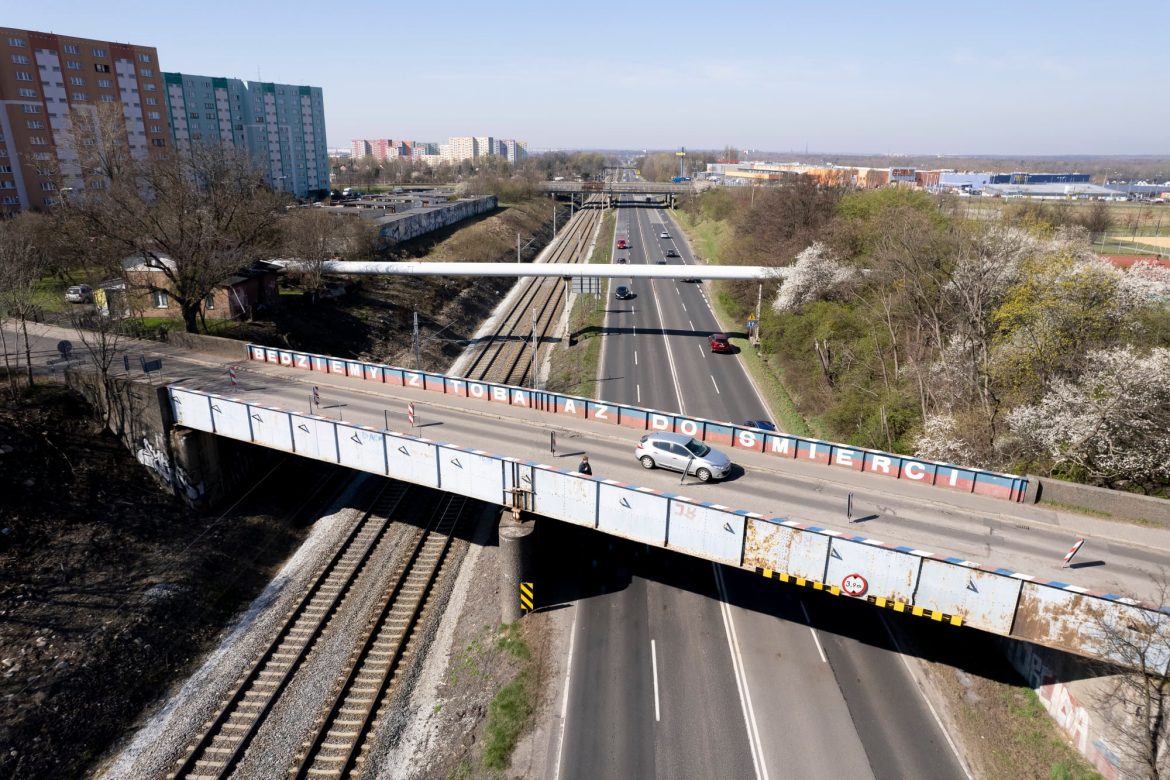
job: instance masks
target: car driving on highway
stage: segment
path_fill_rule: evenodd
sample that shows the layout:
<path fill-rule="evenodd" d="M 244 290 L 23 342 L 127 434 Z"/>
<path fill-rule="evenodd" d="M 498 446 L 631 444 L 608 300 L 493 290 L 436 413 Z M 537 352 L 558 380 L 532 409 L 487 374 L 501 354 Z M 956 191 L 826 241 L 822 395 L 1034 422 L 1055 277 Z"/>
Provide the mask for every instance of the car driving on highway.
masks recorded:
<path fill-rule="evenodd" d="M 615 294 L 615 298 L 623 300 L 635 297 L 632 291 L 628 286 L 623 285 L 616 287 Z"/>
<path fill-rule="evenodd" d="M 676 258 L 680 256 L 676 249 L 670 248 L 665 251 L 665 256 L 669 258 Z"/>
<path fill-rule="evenodd" d="M 664 231 L 663 230 L 660 234 L 659 238 L 662 239 L 670 239 L 670 236 L 668 232 Z"/>
<path fill-rule="evenodd" d="M 635 456 L 646 470 L 658 467 L 691 474 L 703 482 L 726 477 L 731 467 L 731 461 L 726 455 L 687 435 L 667 432 L 654 432 L 642 436 L 635 450 Z"/>
<path fill-rule="evenodd" d="M 723 333 L 712 333 L 708 338 L 711 352 L 726 353 L 730 353 L 734 351 L 727 335 Z"/>

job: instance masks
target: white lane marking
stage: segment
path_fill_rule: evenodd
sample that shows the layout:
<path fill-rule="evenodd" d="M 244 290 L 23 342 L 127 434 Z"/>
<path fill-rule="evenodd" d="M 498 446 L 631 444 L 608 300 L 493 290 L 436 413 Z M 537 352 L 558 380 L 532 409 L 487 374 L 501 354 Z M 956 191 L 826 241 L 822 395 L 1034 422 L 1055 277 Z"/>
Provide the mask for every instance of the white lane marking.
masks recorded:
<path fill-rule="evenodd" d="M 750 694 L 748 687 L 741 654 L 722 575 L 718 564 L 712 563 L 717 587 L 720 597 L 720 608 L 732 658 L 733 671 L 740 699 L 757 780 L 768 780 L 768 775 Z"/>
<path fill-rule="evenodd" d="M 660 714 L 659 689 L 657 673 L 656 652 L 655 640 L 651 639 L 652 662 L 654 694 L 655 718 L 656 722 L 660 722 Z"/>
<path fill-rule="evenodd" d="M 710 375 L 713 384 L 717 393 L 717 394 L 721 394 L 719 390 L 718 386 L 713 375 Z"/>
<path fill-rule="evenodd" d="M 678 287 L 675 288 L 677 294 L 681 296 L 681 293 Z"/>
<path fill-rule="evenodd" d="M 634 364 L 638 366 L 638 361 L 637 352 L 635 349 L 634 354 Z"/>
<path fill-rule="evenodd" d="M 879 618 L 897 653 L 911 677 L 916 683 L 914 687 L 918 690 L 940 730 L 941 731 L 968 780 L 974 779 L 959 751 L 930 700 L 926 695 L 924 690 L 918 685 L 909 661 L 901 649 L 899 644 L 888 624 L 884 614 L 879 613 Z"/>
<path fill-rule="evenodd" d="M 651 281 L 651 290 L 658 316 L 659 325 L 658 329 L 663 338 L 666 349 L 672 382 L 675 388 L 679 412 L 686 414 L 685 405 L 678 378 L 678 374 L 669 339 L 663 327 L 662 307 L 657 292 L 657 286 Z M 646 247 L 646 235 L 639 230 L 641 243 Z"/>
<path fill-rule="evenodd" d="M 638 384 L 637 386 L 636 384 L 637 403 L 639 404 L 641 403 L 640 392 L 640 384 Z"/>
<path fill-rule="evenodd" d="M 684 302 L 683 304 L 681 304 L 684 311 L 684 312 L 687 311 L 685 304 Z"/>
<path fill-rule="evenodd" d="M 799 601 L 800 605 L 813 638 L 815 644 L 822 661 L 823 662 L 827 663 L 827 658 L 822 647 L 817 634 L 816 631 L 811 624 L 811 619 L 803 601 Z"/>
<path fill-rule="evenodd" d="M 694 330 L 694 326 L 692 321 L 688 319 L 688 325 L 689 325 L 691 330 Z"/>
<path fill-rule="evenodd" d="M 566 731 L 566 723 L 570 689 L 569 685 L 575 641 L 575 631 L 578 613 L 574 608 L 574 617 L 570 632 L 570 641 L 566 669 L 563 700 L 562 702 L 560 732 L 558 741 L 553 780 L 558 780 L 560 774 L 564 736 Z"/>
<path fill-rule="evenodd" d="M 696 345 L 700 352 L 701 356 L 705 359 L 707 358 L 707 354 L 702 345 Z"/>

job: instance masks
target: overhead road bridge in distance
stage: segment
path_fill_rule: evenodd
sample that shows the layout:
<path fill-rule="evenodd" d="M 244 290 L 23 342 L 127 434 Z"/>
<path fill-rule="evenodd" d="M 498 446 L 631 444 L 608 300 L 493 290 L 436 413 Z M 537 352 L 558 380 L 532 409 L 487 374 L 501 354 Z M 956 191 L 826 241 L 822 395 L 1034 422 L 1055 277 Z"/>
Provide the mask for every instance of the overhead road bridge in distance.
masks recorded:
<path fill-rule="evenodd" d="M 700 188 L 693 182 L 673 184 L 641 181 L 629 182 L 609 182 L 547 181 L 537 185 L 537 189 L 542 192 L 558 194 L 603 193 L 614 195 L 673 195 L 692 194 L 698 192 Z"/>
<path fill-rule="evenodd" d="M 363 275 L 500 277 L 567 277 L 735 280 L 767 280 L 784 279 L 790 269 L 786 267 L 751 266 L 607 264 L 445 262 L 326 261 L 323 265 L 323 272 L 334 274 Z M 294 260 L 279 260 L 273 262 L 295 271 L 302 265 Z"/>

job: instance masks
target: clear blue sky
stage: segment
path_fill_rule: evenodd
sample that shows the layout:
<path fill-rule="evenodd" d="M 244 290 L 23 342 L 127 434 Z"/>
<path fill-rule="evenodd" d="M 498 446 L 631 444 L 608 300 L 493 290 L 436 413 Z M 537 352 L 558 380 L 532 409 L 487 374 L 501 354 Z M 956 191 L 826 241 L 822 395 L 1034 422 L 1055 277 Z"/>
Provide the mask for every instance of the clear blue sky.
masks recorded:
<path fill-rule="evenodd" d="M 371 0 L 147 2 L 58 0 L 9 6 L 0 19 L 7 26 L 156 46 L 164 70 L 320 86 L 324 91 L 329 146 L 342 147 L 358 136 L 443 141 L 450 135 L 488 134 L 528 140 L 531 148 L 716 148 L 729 144 L 748 149 L 895 153 L 1170 154 L 1170 0 L 962 3 L 934 0 L 919 2 L 672 2 L 460 2 L 388 3 Z"/>

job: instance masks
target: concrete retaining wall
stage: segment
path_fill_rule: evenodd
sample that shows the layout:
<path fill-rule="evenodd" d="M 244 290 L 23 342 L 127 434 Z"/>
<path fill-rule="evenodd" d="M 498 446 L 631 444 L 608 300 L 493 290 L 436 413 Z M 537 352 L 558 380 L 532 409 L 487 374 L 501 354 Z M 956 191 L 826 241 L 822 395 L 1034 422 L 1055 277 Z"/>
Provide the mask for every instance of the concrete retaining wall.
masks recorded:
<path fill-rule="evenodd" d="M 496 196 L 487 196 L 481 198 L 458 201 L 444 206 L 414 213 L 410 212 L 392 217 L 388 217 L 379 229 L 379 236 L 383 242 L 390 244 L 409 240 L 441 228 L 447 227 L 468 218 L 493 210 L 498 206 Z"/>
<path fill-rule="evenodd" d="M 233 360 L 243 360 L 248 358 L 246 342 L 233 339 L 173 330 L 167 332 L 167 342 L 173 345 L 195 351 L 212 354 Z"/>
<path fill-rule="evenodd" d="M 1035 500 L 1029 494 L 1025 500 L 1048 501 L 1075 507 L 1081 507 L 1106 513 L 1114 517 L 1170 528 L 1170 500 L 1057 480 L 1028 475 L 1029 484 L 1037 484 Z"/>

